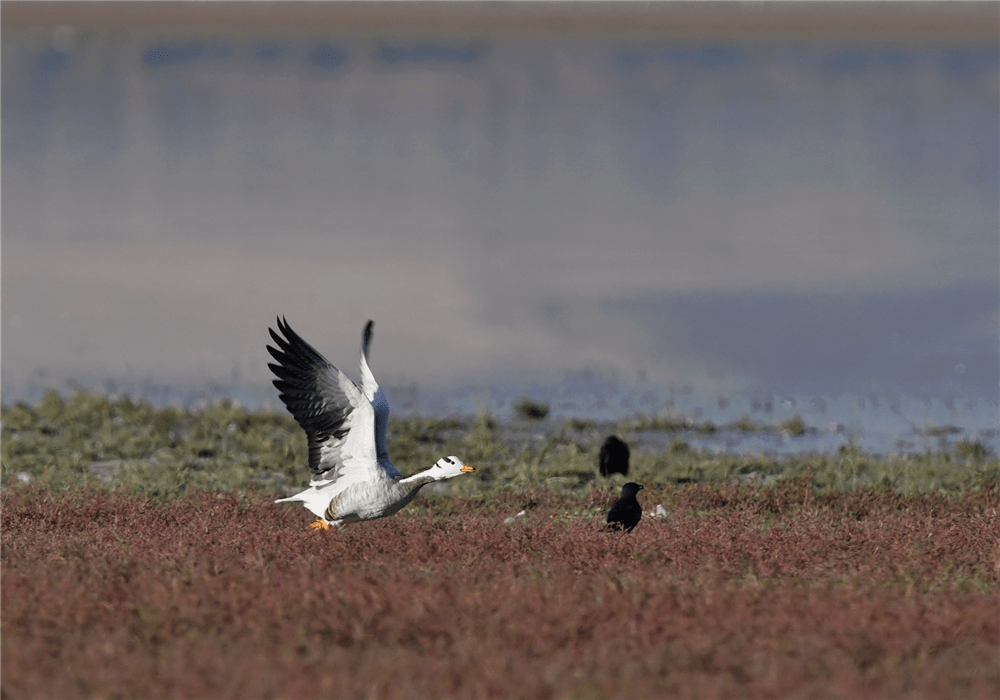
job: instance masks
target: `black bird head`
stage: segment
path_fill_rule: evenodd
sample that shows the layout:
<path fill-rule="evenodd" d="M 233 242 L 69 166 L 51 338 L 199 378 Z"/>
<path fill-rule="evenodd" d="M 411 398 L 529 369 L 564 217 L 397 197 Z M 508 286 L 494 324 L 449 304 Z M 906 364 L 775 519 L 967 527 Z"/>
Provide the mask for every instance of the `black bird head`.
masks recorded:
<path fill-rule="evenodd" d="M 622 490 L 622 497 L 635 497 L 639 491 L 645 489 L 641 484 L 630 482 L 623 485 Z"/>

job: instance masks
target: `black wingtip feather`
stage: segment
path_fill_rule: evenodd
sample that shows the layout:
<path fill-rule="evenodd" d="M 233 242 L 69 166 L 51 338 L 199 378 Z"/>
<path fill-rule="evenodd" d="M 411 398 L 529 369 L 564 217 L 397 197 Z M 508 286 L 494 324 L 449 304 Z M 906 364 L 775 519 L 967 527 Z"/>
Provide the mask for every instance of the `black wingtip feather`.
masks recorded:
<path fill-rule="evenodd" d="M 326 359 L 320 353 L 293 330 L 283 317 L 278 323 L 278 329 L 285 337 L 278 336 L 271 328 L 269 331 L 272 337 L 286 356 L 280 358 L 276 357 L 278 361 L 287 366 L 290 363 L 306 368 L 318 365 L 328 364 Z"/>
<path fill-rule="evenodd" d="M 344 426 L 353 409 L 349 399 L 338 386 L 338 382 L 347 379 L 314 348 L 293 331 L 284 316 L 276 319 L 277 330 L 269 328 L 269 333 L 277 347 L 265 346 L 276 362 L 267 365 L 275 377 L 272 382 L 279 393 L 279 398 L 306 433 L 309 441 L 309 465 L 313 474 L 317 475 L 325 471 L 320 465 L 322 445 L 331 439 L 340 440 L 347 436 L 350 429 Z M 365 330 L 370 334 L 370 327 Z"/>
<path fill-rule="evenodd" d="M 373 332 L 374 321 L 369 319 L 365 326 L 363 333 L 362 350 L 367 357 L 367 355 Z"/>

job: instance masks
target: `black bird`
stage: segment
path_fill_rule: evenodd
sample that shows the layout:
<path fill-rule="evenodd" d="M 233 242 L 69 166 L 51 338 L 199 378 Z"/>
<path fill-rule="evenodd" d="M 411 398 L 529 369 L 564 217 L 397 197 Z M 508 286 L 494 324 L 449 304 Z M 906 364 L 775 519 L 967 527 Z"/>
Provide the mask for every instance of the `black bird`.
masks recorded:
<path fill-rule="evenodd" d="M 601 448 L 599 456 L 599 468 L 601 476 L 608 477 L 613 473 L 628 474 L 630 453 L 628 445 L 622 440 L 612 435 L 607 438 Z"/>
<path fill-rule="evenodd" d="M 641 520 L 642 514 L 642 509 L 636 498 L 637 493 L 645 487 L 632 481 L 622 486 L 622 495 L 611 508 L 607 516 L 607 522 L 612 529 L 618 530 L 623 529 L 627 532 L 631 532 Z"/>

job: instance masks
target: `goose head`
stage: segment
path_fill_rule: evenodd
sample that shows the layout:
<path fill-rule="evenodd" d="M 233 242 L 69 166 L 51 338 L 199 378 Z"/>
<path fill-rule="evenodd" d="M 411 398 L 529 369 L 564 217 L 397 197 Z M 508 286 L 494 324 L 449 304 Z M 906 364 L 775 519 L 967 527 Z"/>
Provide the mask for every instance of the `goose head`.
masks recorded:
<path fill-rule="evenodd" d="M 474 471 L 473 467 L 466 465 L 458 458 L 454 456 L 449 456 L 439 460 L 427 471 L 428 475 L 433 477 L 437 481 L 448 479 L 458 476 L 464 473 L 470 473 Z"/>

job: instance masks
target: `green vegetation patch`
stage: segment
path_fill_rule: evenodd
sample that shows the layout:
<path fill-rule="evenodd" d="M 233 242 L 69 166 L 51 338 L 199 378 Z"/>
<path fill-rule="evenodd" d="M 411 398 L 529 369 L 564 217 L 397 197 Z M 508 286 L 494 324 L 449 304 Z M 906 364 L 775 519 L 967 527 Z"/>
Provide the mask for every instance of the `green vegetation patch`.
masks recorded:
<path fill-rule="evenodd" d="M 2 407 L 2 471 L 0 481 L 4 487 L 29 483 L 53 487 L 102 485 L 169 498 L 191 490 L 241 491 L 267 489 L 283 495 L 308 483 L 307 448 L 304 433 L 285 411 L 250 411 L 226 400 L 196 409 L 160 408 L 126 397 L 107 397 L 78 392 L 67 398 L 50 391 L 34 406 L 21 403 Z M 818 493 L 878 487 L 906 493 L 936 492 L 956 495 L 967 489 L 996 488 L 1000 474 L 1000 461 L 981 443 L 964 439 L 937 453 L 875 457 L 847 444 L 834 455 L 800 455 L 784 457 L 718 455 L 693 448 L 686 440 L 676 439 L 660 452 L 633 450 L 629 478 L 650 487 L 697 483 L 774 485 L 790 479 L 809 478 Z M 597 473 L 598 454 L 604 435 L 593 422 L 570 419 L 559 425 L 549 425 L 527 444 L 517 445 L 505 438 L 505 427 L 486 412 L 474 419 L 413 417 L 392 418 L 388 432 L 388 449 L 396 465 L 404 475 L 427 468 L 442 456 L 455 454 L 476 468 L 475 475 L 425 489 L 429 495 L 450 493 L 468 496 L 538 488 L 557 491 L 579 491 L 596 487 L 612 493 L 620 489 L 622 477 L 604 480 Z M 614 429 L 633 445 L 639 432 L 656 429 L 692 430 L 692 424 L 640 417 L 621 423 Z M 781 428 L 793 434 L 806 428 L 794 419 Z"/>
<path fill-rule="evenodd" d="M 532 420 L 542 420 L 546 418 L 550 412 L 550 408 L 548 404 L 534 401 L 523 395 L 514 405 L 515 414 L 520 418 Z"/>

